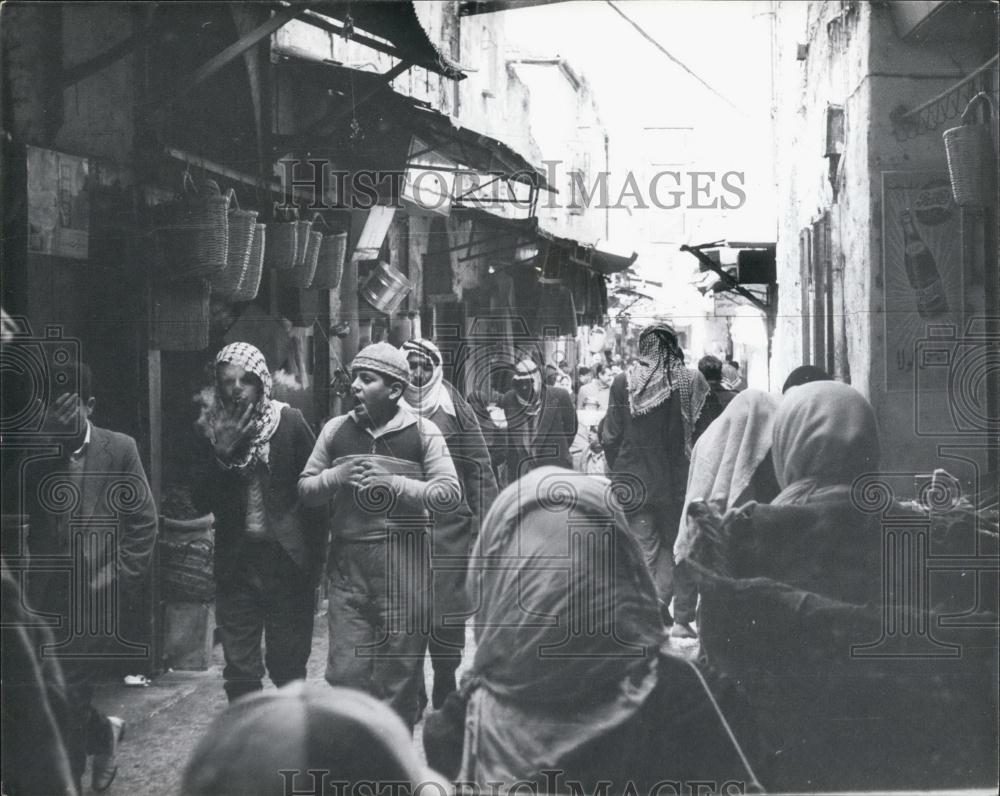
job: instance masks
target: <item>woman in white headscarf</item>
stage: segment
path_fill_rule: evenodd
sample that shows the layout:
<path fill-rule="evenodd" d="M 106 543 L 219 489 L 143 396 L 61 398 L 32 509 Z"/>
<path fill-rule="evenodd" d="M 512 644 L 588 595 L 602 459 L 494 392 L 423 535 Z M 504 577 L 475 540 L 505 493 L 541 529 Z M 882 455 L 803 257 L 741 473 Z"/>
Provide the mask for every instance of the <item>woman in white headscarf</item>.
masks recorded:
<path fill-rule="evenodd" d="M 404 399 L 417 414 L 432 421 L 442 432 L 462 487 L 463 500 L 458 510 L 435 514 L 432 538 L 432 564 L 439 563 L 432 575 L 433 623 L 429 649 L 434 671 L 433 708 L 439 708 L 447 695 L 456 689 L 456 676 L 465 642 L 464 618 L 468 610 L 465 588 L 466 563 L 473 544 L 479 533 L 479 524 L 496 497 L 498 490 L 487 448 L 474 409 L 443 376 L 443 358 L 437 346 L 428 339 L 412 339 L 401 345 L 410 367 L 410 381 L 404 390 Z"/>
<path fill-rule="evenodd" d="M 783 397 L 775 416 L 771 452 L 780 492 L 769 506 L 750 501 L 719 518 L 704 502 L 693 502 L 688 515 L 696 528 L 685 560 L 700 573 L 702 649 L 709 664 L 742 684 L 756 712 L 762 740 L 770 756 L 769 785 L 787 791 L 982 786 L 995 779 L 995 640 L 975 639 L 975 629 L 941 627 L 936 616 L 968 612 L 968 606 L 950 604 L 945 582 L 908 568 L 932 547 L 954 555 L 948 540 L 929 539 L 927 515 L 876 498 L 883 490 L 879 473 L 880 446 L 874 410 L 857 390 L 840 382 L 824 381 L 797 386 Z"/>

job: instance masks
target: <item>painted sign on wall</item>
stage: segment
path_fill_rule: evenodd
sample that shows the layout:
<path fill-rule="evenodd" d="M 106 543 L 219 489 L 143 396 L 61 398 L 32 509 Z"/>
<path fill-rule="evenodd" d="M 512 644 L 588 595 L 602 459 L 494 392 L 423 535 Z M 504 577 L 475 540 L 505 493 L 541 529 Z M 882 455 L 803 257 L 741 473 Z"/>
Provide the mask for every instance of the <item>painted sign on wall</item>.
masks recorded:
<path fill-rule="evenodd" d="M 90 210 L 87 184 L 89 171 L 88 159 L 48 150 L 27 146 L 28 221 L 29 225 L 28 251 L 38 253 L 76 259 L 88 259 Z"/>
<path fill-rule="evenodd" d="M 934 369 L 933 363 L 922 362 L 918 352 L 922 343 L 947 328 L 960 328 L 963 320 L 963 279 L 961 215 L 953 200 L 947 174 L 928 172 L 882 172 L 882 220 L 886 387 L 887 391 L 912 391 L 919 375 L 920 388 L 947 389 L 947 368 Z"/>

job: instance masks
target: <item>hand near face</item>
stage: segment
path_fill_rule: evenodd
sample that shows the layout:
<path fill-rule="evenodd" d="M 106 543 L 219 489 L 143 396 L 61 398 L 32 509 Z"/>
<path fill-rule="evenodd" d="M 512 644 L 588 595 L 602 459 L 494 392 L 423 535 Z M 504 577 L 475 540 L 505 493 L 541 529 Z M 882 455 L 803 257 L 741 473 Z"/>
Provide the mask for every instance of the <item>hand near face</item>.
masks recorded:
<path fill-rule="evenodd" d="M 50 403 L 46 409 L 42 425 L 42 433 L 48 435 L 64 435 L 71 434 L 78 430 L 77 419 L 79 412 L 79 397 L 77 393 L 64 393 Z"/>
<path fill-rule="evenodd" d="M 255 406 L 251 404 L 242 409 L 238 404 L 217 417 L 216 421 L 213 425 L 213 442 L 216 455 L 222 462 L 230 462 L 241 452 L 252 437 L 254 432 L 254 414 Z"/>

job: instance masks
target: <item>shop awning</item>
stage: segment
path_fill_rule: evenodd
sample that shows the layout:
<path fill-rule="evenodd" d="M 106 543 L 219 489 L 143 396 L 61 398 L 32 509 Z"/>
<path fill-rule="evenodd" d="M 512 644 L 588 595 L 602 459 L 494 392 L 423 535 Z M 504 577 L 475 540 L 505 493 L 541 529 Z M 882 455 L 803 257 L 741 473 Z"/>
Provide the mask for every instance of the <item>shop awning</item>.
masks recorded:
<path fill-rule="evenodd" d="M 601 240 L 586 242 L 560 236 L 539 227 L 538 232 L 540 238 L 548 240 L 566 251 L 571 262 L 606 276 L 624 271 L 631 267 L 638 257 L 637 252 L 622 250 L 620 246 Z"/>
<path fill-rule="evenodd" d="M 277 142 L 282 152 L 336 149 L 342 153 L 365 146 L 360 136 L 345 137 L 353 120 L 359 120 L 364 135 L 366 126 L 377 130 L 377 135 L 369 134 L 368 156 L 378 154 L 378 167 L 403 167 L 412 153 L 409 146 L 412 137 L 417 137 L 427 145 L 428 150 L 456 164 L 459 170 L 511 181 L 539 189 L 551 190 L 543 169 L 534 165 L 504 142 L 460 125 L 451 117 L 433 109 L 428 104 L 398 92 L 391 87 L 388 76 L 346 67 L 329 61 L 315 61 L 287 54 L 279 56 L 278 68 L 289 71 L 294 78 L 293 82 L 324 87 L 336 100 L 330 103 L 329 113 L 304 131 Z"/>
<path fill-rule="evenodd" d="M 395 57 L 441 75 L 458 80 L 466 78 L 458 63 L 439 49 L 430 38 L 421 21 L 413 2 L 377 2 L 358 0 L 347 2 L 332 0 L 308 0 L 308 2 L 293 2 L 293 6 L 307 6 L 309 10 L 301 16 L 301 20 L 343 34 L 359 34 L 354 37 L 366 45 L 362 31 L 385 40 L 391 44 L 391 48 L 377 47 Z M 324 18 L 337 21 L 332 25 L 323 24 Z"/>

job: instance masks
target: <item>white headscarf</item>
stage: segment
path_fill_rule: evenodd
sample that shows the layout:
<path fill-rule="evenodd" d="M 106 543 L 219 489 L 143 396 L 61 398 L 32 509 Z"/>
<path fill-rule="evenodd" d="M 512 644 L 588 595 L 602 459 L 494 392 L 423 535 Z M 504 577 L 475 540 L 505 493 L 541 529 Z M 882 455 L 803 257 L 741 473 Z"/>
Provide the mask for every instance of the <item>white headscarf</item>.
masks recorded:
<path fill-rule="evenodd" d="M 404 390 L 404 398 L 415 413 L 423 417 L 431 417 L 439 408 L 454 417 L 456 413 L 453 402 L 443 379 L 443 361 L 440 351 L 432 341 L 425 339 L 413 339 L 403 343 L 402 348 L 405 355 L 415 354 L 423 360 L 431 362 L 434 367 L 430 381 L 419 387 L 409 381 Z"/>
<path fill-rule="evenodd" d="M 853 387 L 837 381 L 819 381 L 802 385 L 788 392 L 782 399 L 774 421 L 772 456 L 777 480 L 782 490 L 772 504 L 802 504 L 827 498 L 848 496 L 851 484 L 857 477 L 878 467 L 880 456 L 880 448 L 874 411 L 868 401 Z"/>
<path fill-rule="evenodd" d="M 694 500 L 701 499 L 707 501 L 717 497 L 725 497 L 727 510 L 757 496 L 747 496 L 747 491 L 757 470 L 771 449 L 774 420 L 779 402 L 778 397 L 756 389 L 748 389 L 737 394 L 719 417 L 712 422 L 695 444 L 692 455 L 684 506 L 681 516 L 679 532 L 674 547 L 675 556 L 684 557 L 690 542 L 687 519 L 687 507 Z"/>

